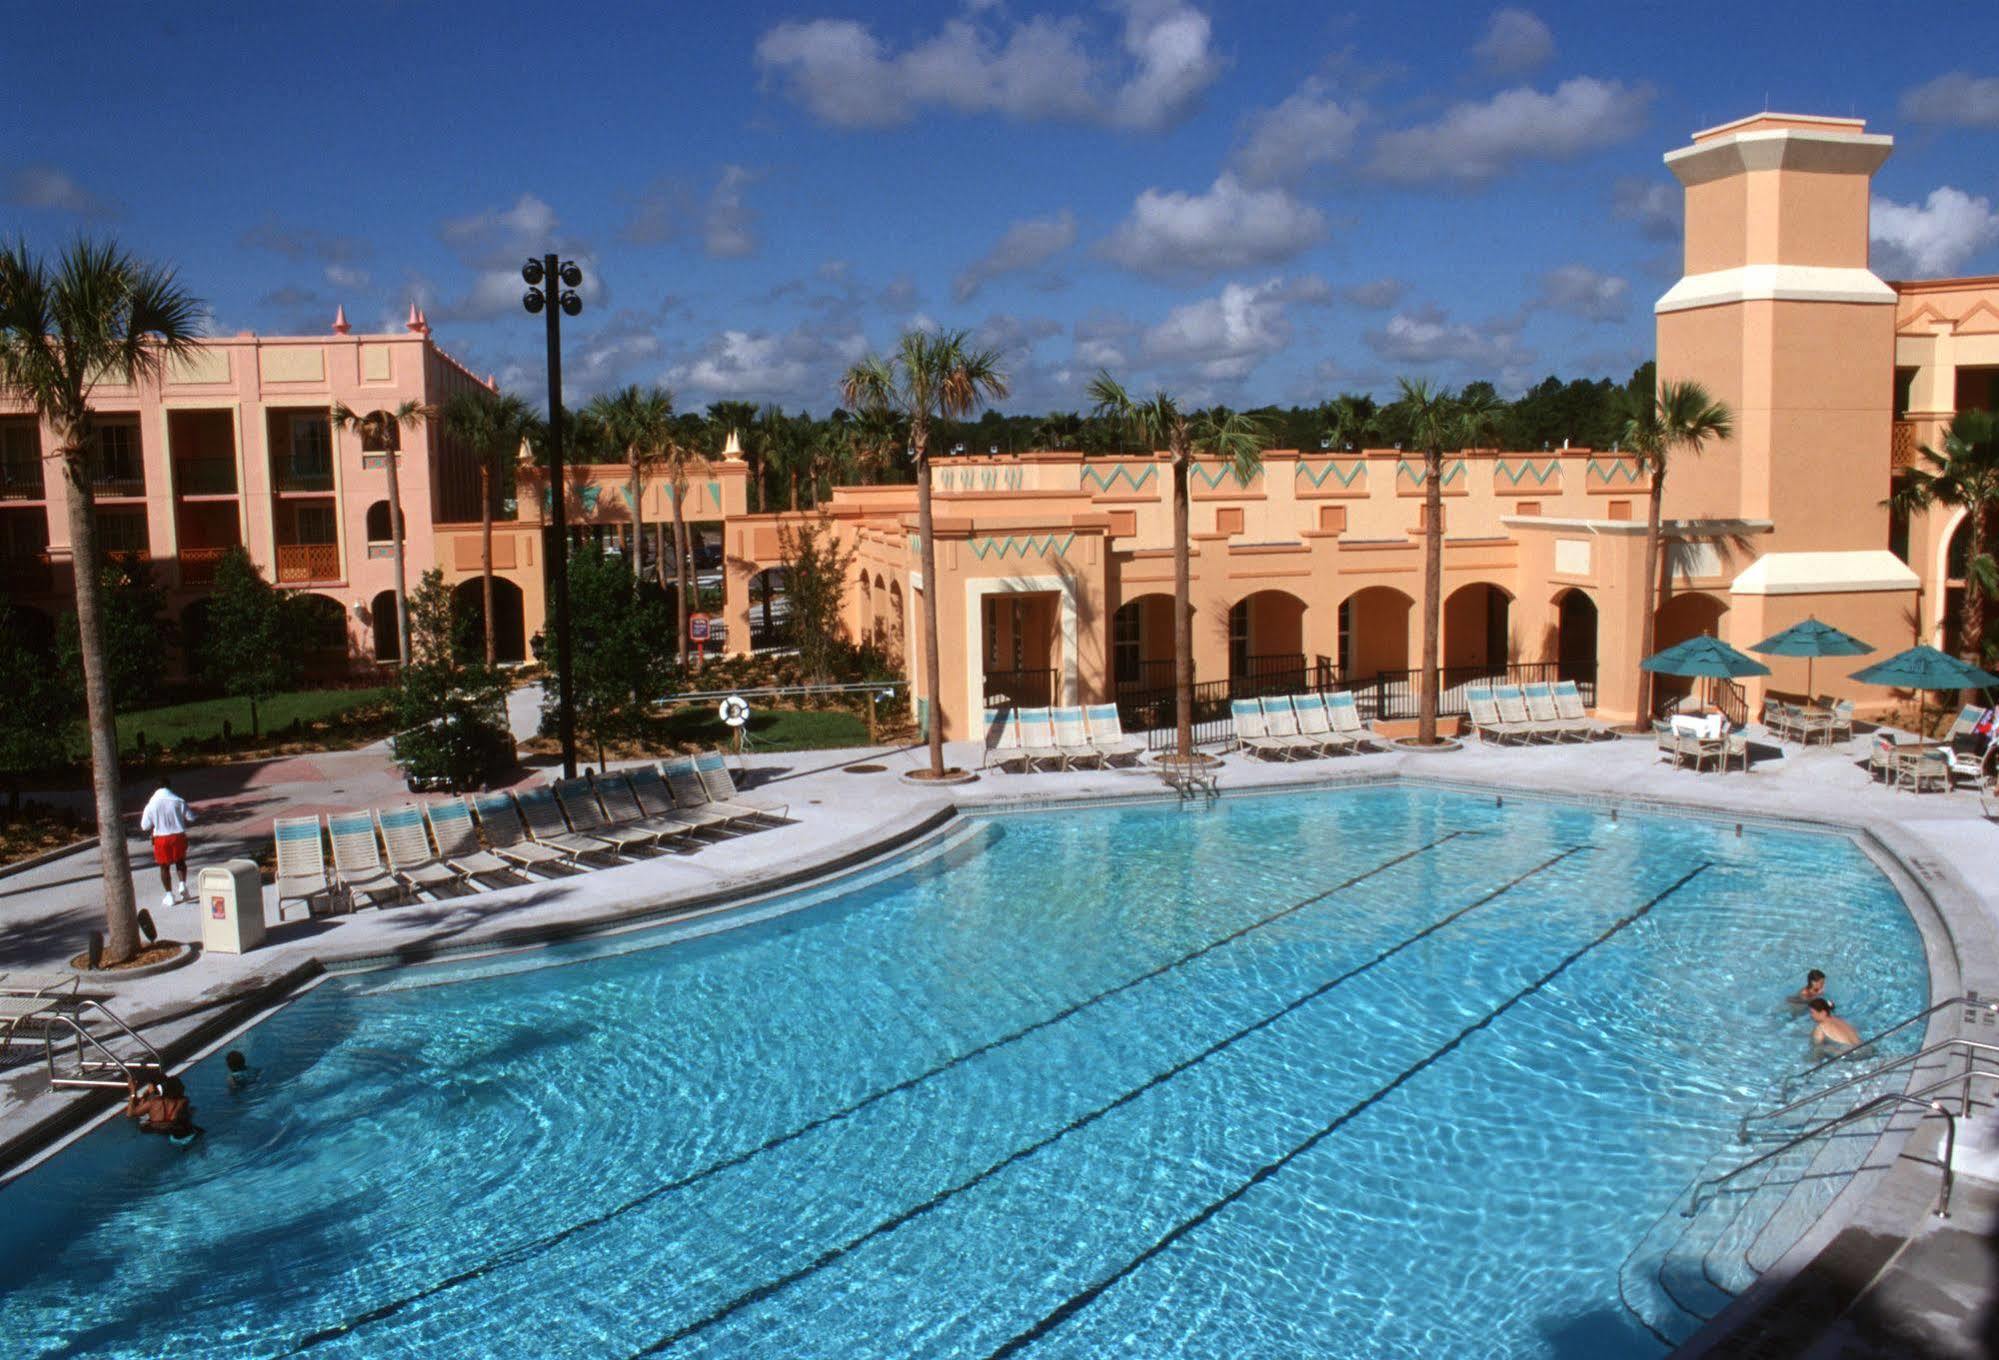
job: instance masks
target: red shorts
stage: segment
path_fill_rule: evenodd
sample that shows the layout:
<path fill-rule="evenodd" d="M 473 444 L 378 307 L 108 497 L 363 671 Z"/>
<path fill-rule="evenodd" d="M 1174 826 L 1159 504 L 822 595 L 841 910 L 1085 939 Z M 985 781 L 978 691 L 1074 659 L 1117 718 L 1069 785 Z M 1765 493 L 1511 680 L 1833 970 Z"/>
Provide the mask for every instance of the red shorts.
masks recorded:
<path fill-rule="evenodd" d="M 156 864 L 164 866 L 185 864 L 187 855 L 187 840 L 184 833 L 153 837 L 153 853 Z"/>

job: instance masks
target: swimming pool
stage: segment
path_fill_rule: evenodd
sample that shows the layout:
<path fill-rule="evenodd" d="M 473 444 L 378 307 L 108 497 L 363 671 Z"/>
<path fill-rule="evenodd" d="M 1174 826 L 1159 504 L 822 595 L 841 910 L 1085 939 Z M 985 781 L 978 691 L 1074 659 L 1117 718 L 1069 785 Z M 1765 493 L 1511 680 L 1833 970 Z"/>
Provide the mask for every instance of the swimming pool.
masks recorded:
<path fill-rule="evenodd" d="M 216 1058 L 188 1075 L 206 1138 L 189 1153 L 109 1126 L 0 1190 L 0 1331 L 11 1354 L 121 1356 L 945 1356 L 1278 1356 L 1658 1354 L 1616 1302 L 1619 1262 L 1781 1076 L 1803 1065 L 1804 1031 L 1779 1000 L 1815 964 L 1862 1032 L 1921 1008 L 1928 991 L 1919 936 L 1892 887 L 1847 839 L 1808 831 L 1765 830 L 1402 786 L 1225 800 L 1204 813 L 1151 804 L 990 818 L 966 842 L 801 910 L 697 940 L 566 963 L 564 949 L 490 963 L 376 973 L 324 984 L 242 1039 L 262 1082 L 232 1096 Z"/>

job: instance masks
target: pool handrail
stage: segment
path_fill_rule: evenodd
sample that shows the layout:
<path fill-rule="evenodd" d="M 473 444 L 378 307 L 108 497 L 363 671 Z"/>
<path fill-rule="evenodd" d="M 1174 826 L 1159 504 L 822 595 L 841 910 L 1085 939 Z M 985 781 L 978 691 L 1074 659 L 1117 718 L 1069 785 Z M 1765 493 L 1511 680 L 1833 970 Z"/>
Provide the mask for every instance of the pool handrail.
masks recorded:
<path fill-rule="evenodd" d="M 1707 1178 L 1695 1184 L 1688 1207 L 1682 1211 L 1683 1217 L 1694 1218 L 1703 1206 L 1702 1190 L 1716 1191 L 1728 1181 L 1801 1145 L 1875 1113 L 1882 1107 L 1893 1104 L 1913 1106 L 1924 1111 L 1923 1117 L 1940 1116 L 1946 1120 L 1946 1148 L 1941 1162 L 1942 1184 L 1936 1216 L 1947 1219 L 1954 1178 L 1953 1163 L 1957 1116 L 1937 1100 L 1925 1100 L 1915 1095 L 1890 1093 L 1875 1097 L 1854 1108 L 1801 1132 L 1781 1145 L 1750 1160 L 1719 1176 Z M 1710 1192 L 1708 1203 L 1717 1197 Z"/>
<path fill-rule="evenodd" d="M 1978 1076 L 1999 1079 L 1999 1071 L 1986 1072 L 1972 1068 L 1971 1064 L 1979 1054 L 1993 1055 L 1993 1060 L 1999 1061 L 1999 1046 L 1959 1036 L 1942 1040 L 1921 1050 L 1898 1057 L 1882 1065 L 1801 1097 L 1774 1109 L 1744 1115 L 1740 1121 L 1739 1138 L 1747 1142 L 1749 1122 L 1776 1118 L 1854 1086 L 1914 1064 L 1947 1050 L 1961 1051 L 1966 1060 L 1966 1068 L 1961 1077 L 1951 1077 L 1945 1083 L 1962 1080 L 1966 1089 L 1964 1104 L 1969 1109 L 1969 1082 Z M 1858 1045 L 1852 1052 L 1865 1046 Z"/>

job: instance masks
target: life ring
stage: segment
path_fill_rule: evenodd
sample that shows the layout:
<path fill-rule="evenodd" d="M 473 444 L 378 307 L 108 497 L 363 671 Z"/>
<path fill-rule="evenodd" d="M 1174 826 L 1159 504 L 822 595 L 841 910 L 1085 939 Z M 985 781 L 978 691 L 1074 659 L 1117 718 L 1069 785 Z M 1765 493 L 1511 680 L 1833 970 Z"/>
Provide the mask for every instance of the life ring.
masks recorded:
<path fill-rule="evenodd" d="M 749 704 L 741 696 L 731 695 L 723 700 L 718 708 L 718 715 L 724 723 L 731 727 L 739 728 L 747 724 L 751 711 Z"/>

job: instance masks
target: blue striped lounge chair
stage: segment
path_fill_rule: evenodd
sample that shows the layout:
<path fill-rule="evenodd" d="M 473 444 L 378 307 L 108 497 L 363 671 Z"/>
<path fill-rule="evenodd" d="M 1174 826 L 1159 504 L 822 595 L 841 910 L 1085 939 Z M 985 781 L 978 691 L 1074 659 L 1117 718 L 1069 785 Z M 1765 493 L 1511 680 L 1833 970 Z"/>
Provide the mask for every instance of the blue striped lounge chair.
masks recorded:
<path fill-rule="evenodd" d="M 1144 744 L 1123 734 L 1118 707 L 1114 704 L 1088 705 L 1085 710 L 1090 743 L 1108 766 L 1123 761 L 1136 764 L 1145 750 Z"/>
<path fill-rule="evenodd" d="M 1291 699 L 1287 696 L 1264 696 L 1259 701 L 1264 721 L 1265 731 L 1271 740 L 1283 743 L 1292 748 L 1295 757 L 1324 755 L 1324 745 L 1319 740 L 1303 736 Z"/>
<path fill-rule="evenodd" d="M 1380 747 L 1383 743 L 1371 724 L 1363 720 L 1353 694 L 1348 691 L 1339 691 L 1326 696 L 1327 709 L 1334 731 L 1352 738 L 1357 745 Z"/>
<path fill-rule="evenodd" d="M 1017 715 L 1023 757 L 1030 772 L 1040 767 L 1066 768 L 1066 756 L 1056 741 L 1048 708 L 1019 708 Z"/>
<path fill-rule="evenodd" d="M 1231 717 L 1236 740 L 1239 747 L 1261 758 L 1270 759 L 1294 759 L 1298 749 L 1290 743 L 1277 741 L 1269 735 L 1261 706 L 1256 699 L 1237 699 L 1231 701 Z"/>

